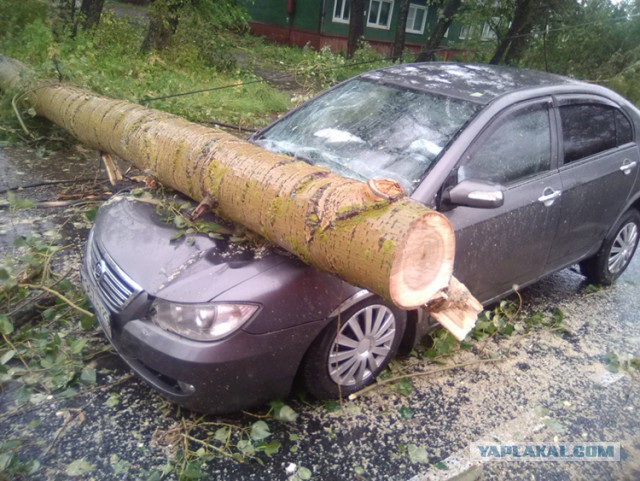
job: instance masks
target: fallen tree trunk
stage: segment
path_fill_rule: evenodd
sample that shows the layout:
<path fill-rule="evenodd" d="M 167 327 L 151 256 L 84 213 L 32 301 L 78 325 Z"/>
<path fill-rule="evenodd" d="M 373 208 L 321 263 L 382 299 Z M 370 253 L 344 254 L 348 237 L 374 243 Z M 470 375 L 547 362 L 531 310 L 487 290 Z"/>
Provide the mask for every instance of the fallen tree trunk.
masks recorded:
<path fill-rule="evenodd" d="M 444 216 L 401 194 L 385 192 L 385 182 L 364 183 L 341 177 L 325 169 L 273 153 L 221 131 L 192 123 L 182 118 L 125 101 L 104 98 L 77 87 L 60 84 L 41 84 L 27 90 L 23 97 L 35 111 L 68 131 L 81 142 L 99 151 L 115 154 L 157 177 L 161 182 L 197 200 L 216 205 L 217 213 L 254 231 L 315 267 L 334 274 L 352 284 L 366 288 L 405 309 L 418 308 L 435 299 L 439 301 L 433 315 L 460 339 L 470 330 L 481 307 L 466 289 L 454 280 L 455 315 L 448 315 L 447 307 L 451 302 L 446 294 L 452 277 L 454 250 L 454 232 Z M 25 88 L 25 69 L 18 63 L 0 55 L 0 88 L 9 89 Z"/>

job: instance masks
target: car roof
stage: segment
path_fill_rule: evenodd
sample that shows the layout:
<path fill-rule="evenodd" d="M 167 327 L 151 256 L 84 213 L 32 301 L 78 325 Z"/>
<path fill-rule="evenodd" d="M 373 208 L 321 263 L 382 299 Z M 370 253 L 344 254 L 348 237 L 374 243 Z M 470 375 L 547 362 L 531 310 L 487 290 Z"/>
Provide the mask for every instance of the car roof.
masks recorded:
<path fill-rule="evenodd" d="M 564 76 L 539 71 L 484 64 L 469 64 L 428 62 L 424 63 L 404 64 L 380 69 L 362 74 L 361 78 L 384 82 L 405 87 L 432 92 L 474 102 L 480 104 L 487 104 L 496 98 L 515 91 L 539 87 L 565 85 L 585 86 L 586 84 Z"/>

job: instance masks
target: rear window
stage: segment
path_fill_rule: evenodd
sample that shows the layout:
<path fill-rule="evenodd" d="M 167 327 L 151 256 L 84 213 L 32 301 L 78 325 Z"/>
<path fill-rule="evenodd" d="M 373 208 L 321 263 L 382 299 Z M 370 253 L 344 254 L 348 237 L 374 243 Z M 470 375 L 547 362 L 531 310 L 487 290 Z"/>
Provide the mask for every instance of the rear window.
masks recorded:
<path fill-rule="evenodd" d="M 632 126 L 626 116 L 619 110 L 611 106 L 600 104 L 571 104 L 560 107 L 563 134 L 564 150 L 564 163 L 576 161 L 625 144 L 633 140 Z"/>

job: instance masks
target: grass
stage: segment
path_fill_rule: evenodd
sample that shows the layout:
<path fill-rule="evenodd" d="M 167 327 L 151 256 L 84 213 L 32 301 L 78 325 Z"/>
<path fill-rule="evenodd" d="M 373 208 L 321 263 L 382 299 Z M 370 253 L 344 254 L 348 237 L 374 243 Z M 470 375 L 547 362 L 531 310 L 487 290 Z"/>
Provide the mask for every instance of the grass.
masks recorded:
<path fill-rule="evenodd" d="M 0 6 L 0 34 L 1 54 L 20 60 L 33 68 L 36 77 L 42 79 L 60 78 L 66 82 L 88 88 L 97 93 L 134 102 L 188 92 L 234 85 L 234 87 L 147 102 L 150 107 L 170 112 L 197 122 L 217 121 L 253 128 L 261 127 L 292 107 L 295 102 L 308 97 L 340 80 L 388 63 L 367 45 L 360 49 L 352 61 L 347 62 L 343 56 L 327 49 L 317 52 L 311 49 L 272 44 L 259 37 L 223 30 L 213 30 L 207 42 L 193 42 L 194 26 L 185 22 L 184 30 L 179 29 L 168 49 L 160 52 L 141 53 L 139 47 L 144 36 L 145 24 L 139 20 L 115 15 L 113 9 L 105 9 L 99 26 L 91 32 L 78 31 L 77 37 L 54 40 L 47 16 L 47 4 L 42 0 L 24 0 L 18 10 Z M 4 98 L 0 108 L 0 141 L 5 140 L 20 127 L 10 106 L 10 99 Z M 255 74 L 256 70 L 269 73 L 272 80 L 280 75 L 299 84 L 299 92 L 283 91 L 265 82 Z M 9 28 L 17 23 L 22 23 L 21 28 Z"/>

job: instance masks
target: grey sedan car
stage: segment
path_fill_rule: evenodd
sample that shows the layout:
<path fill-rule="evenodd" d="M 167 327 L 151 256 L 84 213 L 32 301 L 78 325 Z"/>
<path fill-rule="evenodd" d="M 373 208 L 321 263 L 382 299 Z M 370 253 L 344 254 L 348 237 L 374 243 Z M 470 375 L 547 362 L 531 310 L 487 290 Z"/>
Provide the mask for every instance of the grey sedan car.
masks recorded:
<path fill-rule="evenodd" d="M 605 88 L 546 73 L 491 66 L 431 63 L 396 66 L 366 73 L 330 89 L 253 136 L 251 140 L 262 147 L 359 179 L 391 178 L 400 183 L 412 198 L 446 214 L 456 231 L 455 274 L 485 305 L 510 293 L 514 285 L 525 286 L 550 273 L 577 263 L 592 282 L 609 285 L 627 268 L 637 246 L 640 223 L 640 187 L 638 179 L 640 112 L 627 101 Z M 193 410 L 218 413 L 238 410 L 288 395 L 296 381 L 319 398 L 350 394 L 370 383 L 402 345 L 409 347 L 429 323 L 426 313 L 403 311 L 379 297 L 312 268 L 277 248 L 256 248 L 248 243 L 240 244 L 226 236 L 197 235 L 174 240 L 176 228 L 161 218 L 152 204 L 118 196 L 101 207 L 88 241 L 82 272 L 83 285 L 108 338 L 131 368 L 169 399 Z"/>

